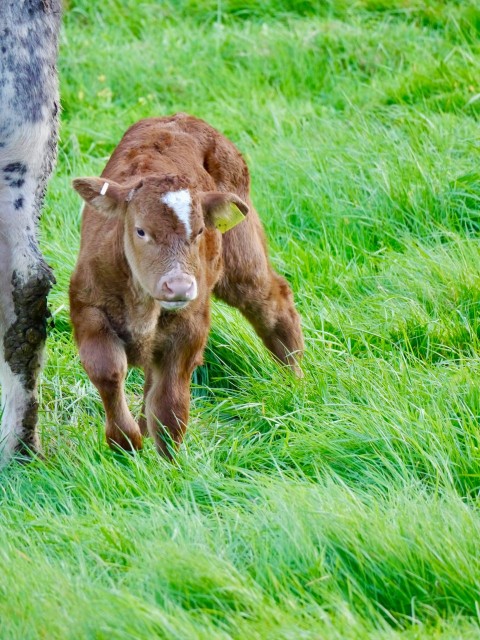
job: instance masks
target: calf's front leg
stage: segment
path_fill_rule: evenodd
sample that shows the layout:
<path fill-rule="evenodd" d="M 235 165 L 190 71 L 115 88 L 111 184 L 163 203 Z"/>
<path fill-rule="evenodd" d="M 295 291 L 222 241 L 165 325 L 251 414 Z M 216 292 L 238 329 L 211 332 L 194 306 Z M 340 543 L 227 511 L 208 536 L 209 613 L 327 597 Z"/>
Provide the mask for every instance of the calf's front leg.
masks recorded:
<path fill-rule="evenodd" d="M 173 370 L 162 371 L 158 369 L 153 369 L 152 376 L 152 383 L 146 399 L 146 411 L 148 431 L 154 440 L 157 449 L 160 454 L 171 459 L 175 450 L 181 443 L 186 430 L 189 415 L 190 397 L 190 380 L 191 372 L 185 372 L 180 375 Z"/>
<path fill-rule="evenodd" d="M 106 412 L 106 437 L 108 444 L 112 447 L 119 447 L 128 451 L 142 448 L 142 438 L 140 430 L 129 410 L 124 391 L 124 383 L 127 371 L 127 359 L 125 351 L 121 342 L 113 332 L 106 330 L 99 311 L 95 309 L 87 311 L 91 328 L 103 329 L 96 332 L 79 331 L 77 337 L 81 361 L 91 381 L 99 391 Z"/>
<path fill-rule="evenodd" d="M 140 416 L 138 420 L 138 423 L 142 436 L 147 436 L 149 435 L 147 423 L 146 412 L 146 399 L 150 390 L 152 382 L 152 378 L 151 369 L 147 366 L 144 371 L 144 375 L 145 379 L 144 384 L 144 397 Z"/>
<path fill-rule="evenodd" d="M 181 443 L 187 427 L 190 403 L 190 382 L 193 371 L 203 360 L 203 353 L 207 339 L 210 321 L 208 308 L 202 314 L 198 312 L 197 321 L 193 323 L 187 323 L 179 329 L 176 338 L 162 354 L 155 357 L 153 362 L 149 368 L 146 383 L 145 411 L 148 431 L 155 443 L 158 453 L 170 459 Z"/>

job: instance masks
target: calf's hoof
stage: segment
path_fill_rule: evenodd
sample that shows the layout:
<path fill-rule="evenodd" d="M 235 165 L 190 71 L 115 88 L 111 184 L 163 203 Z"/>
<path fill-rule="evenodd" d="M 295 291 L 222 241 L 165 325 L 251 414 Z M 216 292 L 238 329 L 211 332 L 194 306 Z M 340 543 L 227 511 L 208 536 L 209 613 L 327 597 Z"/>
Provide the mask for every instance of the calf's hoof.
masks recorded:
<path fill-rule="evenodd" d="M 163 458 L 171 462 L 175 459 L 176 454 L 178 451 L 180 445 L 169 442 L 170 443 L 164 442 L 160 442 L 162 443 L 157 442 L 156 447 L 157 453 Z"/>
<path fill-rule="evenodd" d="M 181 445 L 183 438 L 183 434 L 176 433 L 172 435 L 168 430 L 164 429 L 160 432 L 157 432 L 155 439 L 155 444 L 158 454 L 162 457 L 170 461 L 173 461 Z"/>
<path fill-rule="evenodd" d="M 303 379 L 304 377 L 304 373 L 297 360 L 289 364 L 289 365 L 295 377 L 299 379 Z"/>
<path fill-rule="evenodd" d="M 106 434 L 107 442 L 112 449 L 121 449 L 128 452 L 131 452 L 142 449 L 142 435 L 138 426 L 134 423 L 134 429 L 132 425 L 123 430 L 116 425 L 107 425 Z"/>

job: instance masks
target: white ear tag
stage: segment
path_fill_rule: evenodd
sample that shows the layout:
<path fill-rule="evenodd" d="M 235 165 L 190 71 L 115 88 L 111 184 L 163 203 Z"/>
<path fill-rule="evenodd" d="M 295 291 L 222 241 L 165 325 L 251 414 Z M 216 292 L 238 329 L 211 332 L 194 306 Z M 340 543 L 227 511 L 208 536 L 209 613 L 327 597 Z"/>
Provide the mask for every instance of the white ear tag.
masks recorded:
<path fill-rule="evenodd" d="M 100 192 L 100 195 L 105 195 L 109 187 L 109 183 L 107 182 L 105 182 Z"/>

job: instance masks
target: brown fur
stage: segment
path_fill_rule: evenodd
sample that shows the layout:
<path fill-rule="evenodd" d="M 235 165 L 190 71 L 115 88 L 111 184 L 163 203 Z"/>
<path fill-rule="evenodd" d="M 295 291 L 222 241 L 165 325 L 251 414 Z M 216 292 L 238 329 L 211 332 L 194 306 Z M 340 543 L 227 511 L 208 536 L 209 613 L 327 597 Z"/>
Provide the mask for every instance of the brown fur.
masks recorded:
<path fill-rule="evenodd" d="M 241 155 L 232 143 L 205 122 L 182 113 L 169 117 L 143 120 L 131 127 L 126 133 L 107 164 L 101 178 L 77 179 L 73 184 L 87 203 L 83 216 L 80 256 L 70 285 L 70 311 L 82 363 L 100 393 L 106 412 L 106 431 L 108 443 L 127 449 L 141 447 L 141 433 L 151 433 L 161 454 L 171 456 L 171 446 L 180 444 L 188 422 L 191 373 L 201 363 L 210 325 L 210 298 L 211 292 L 239 309 L 250 321 L 265 344 L 278 359 L 300 373 L 298 363 L 303 347 L 301 328 L 289 286 L 269 265 L 264 235 L 259 218 L 250 200 L 248 169 Z M 178 311 L 165 310 L 160 305 L 159 283 L 174 264 L 180 278 L 193 277 L 197 285 L 197 296 Z M 142 367 L 145 372 L 144 414 L 138 426 L 128 410 L 123 387 L 128 365 Z M 179 218 L 161 203 L 162 194 L 188 188 L 192 201 L 190 218 L 191 238 L 187 242 L 185 227 Z M 231 202 L 247 216 L 242 222 L 222 235 L 214 226 Z M 136 237 L 140 223 L 148 239 Z M 99 193 L 106 180 L 109 185 L 104 197 Z"/>

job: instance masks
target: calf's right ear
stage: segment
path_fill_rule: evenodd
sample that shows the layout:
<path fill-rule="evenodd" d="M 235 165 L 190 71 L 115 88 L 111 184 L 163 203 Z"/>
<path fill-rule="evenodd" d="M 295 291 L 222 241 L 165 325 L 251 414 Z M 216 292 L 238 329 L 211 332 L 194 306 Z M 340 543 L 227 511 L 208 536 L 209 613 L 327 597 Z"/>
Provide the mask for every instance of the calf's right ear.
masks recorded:
<path fill-rule="evenodd" d="M 131 184 L 123 186 L 108 178 L 87 177 L 74 179 L 72 183 L 74 189 L 78 192 L 85 202 L 106 215 L 116 215 L 125 209 L 128 203 L 133 197 L 135 193 L 143 184 L 143 180 L 138 180 Z"/>

